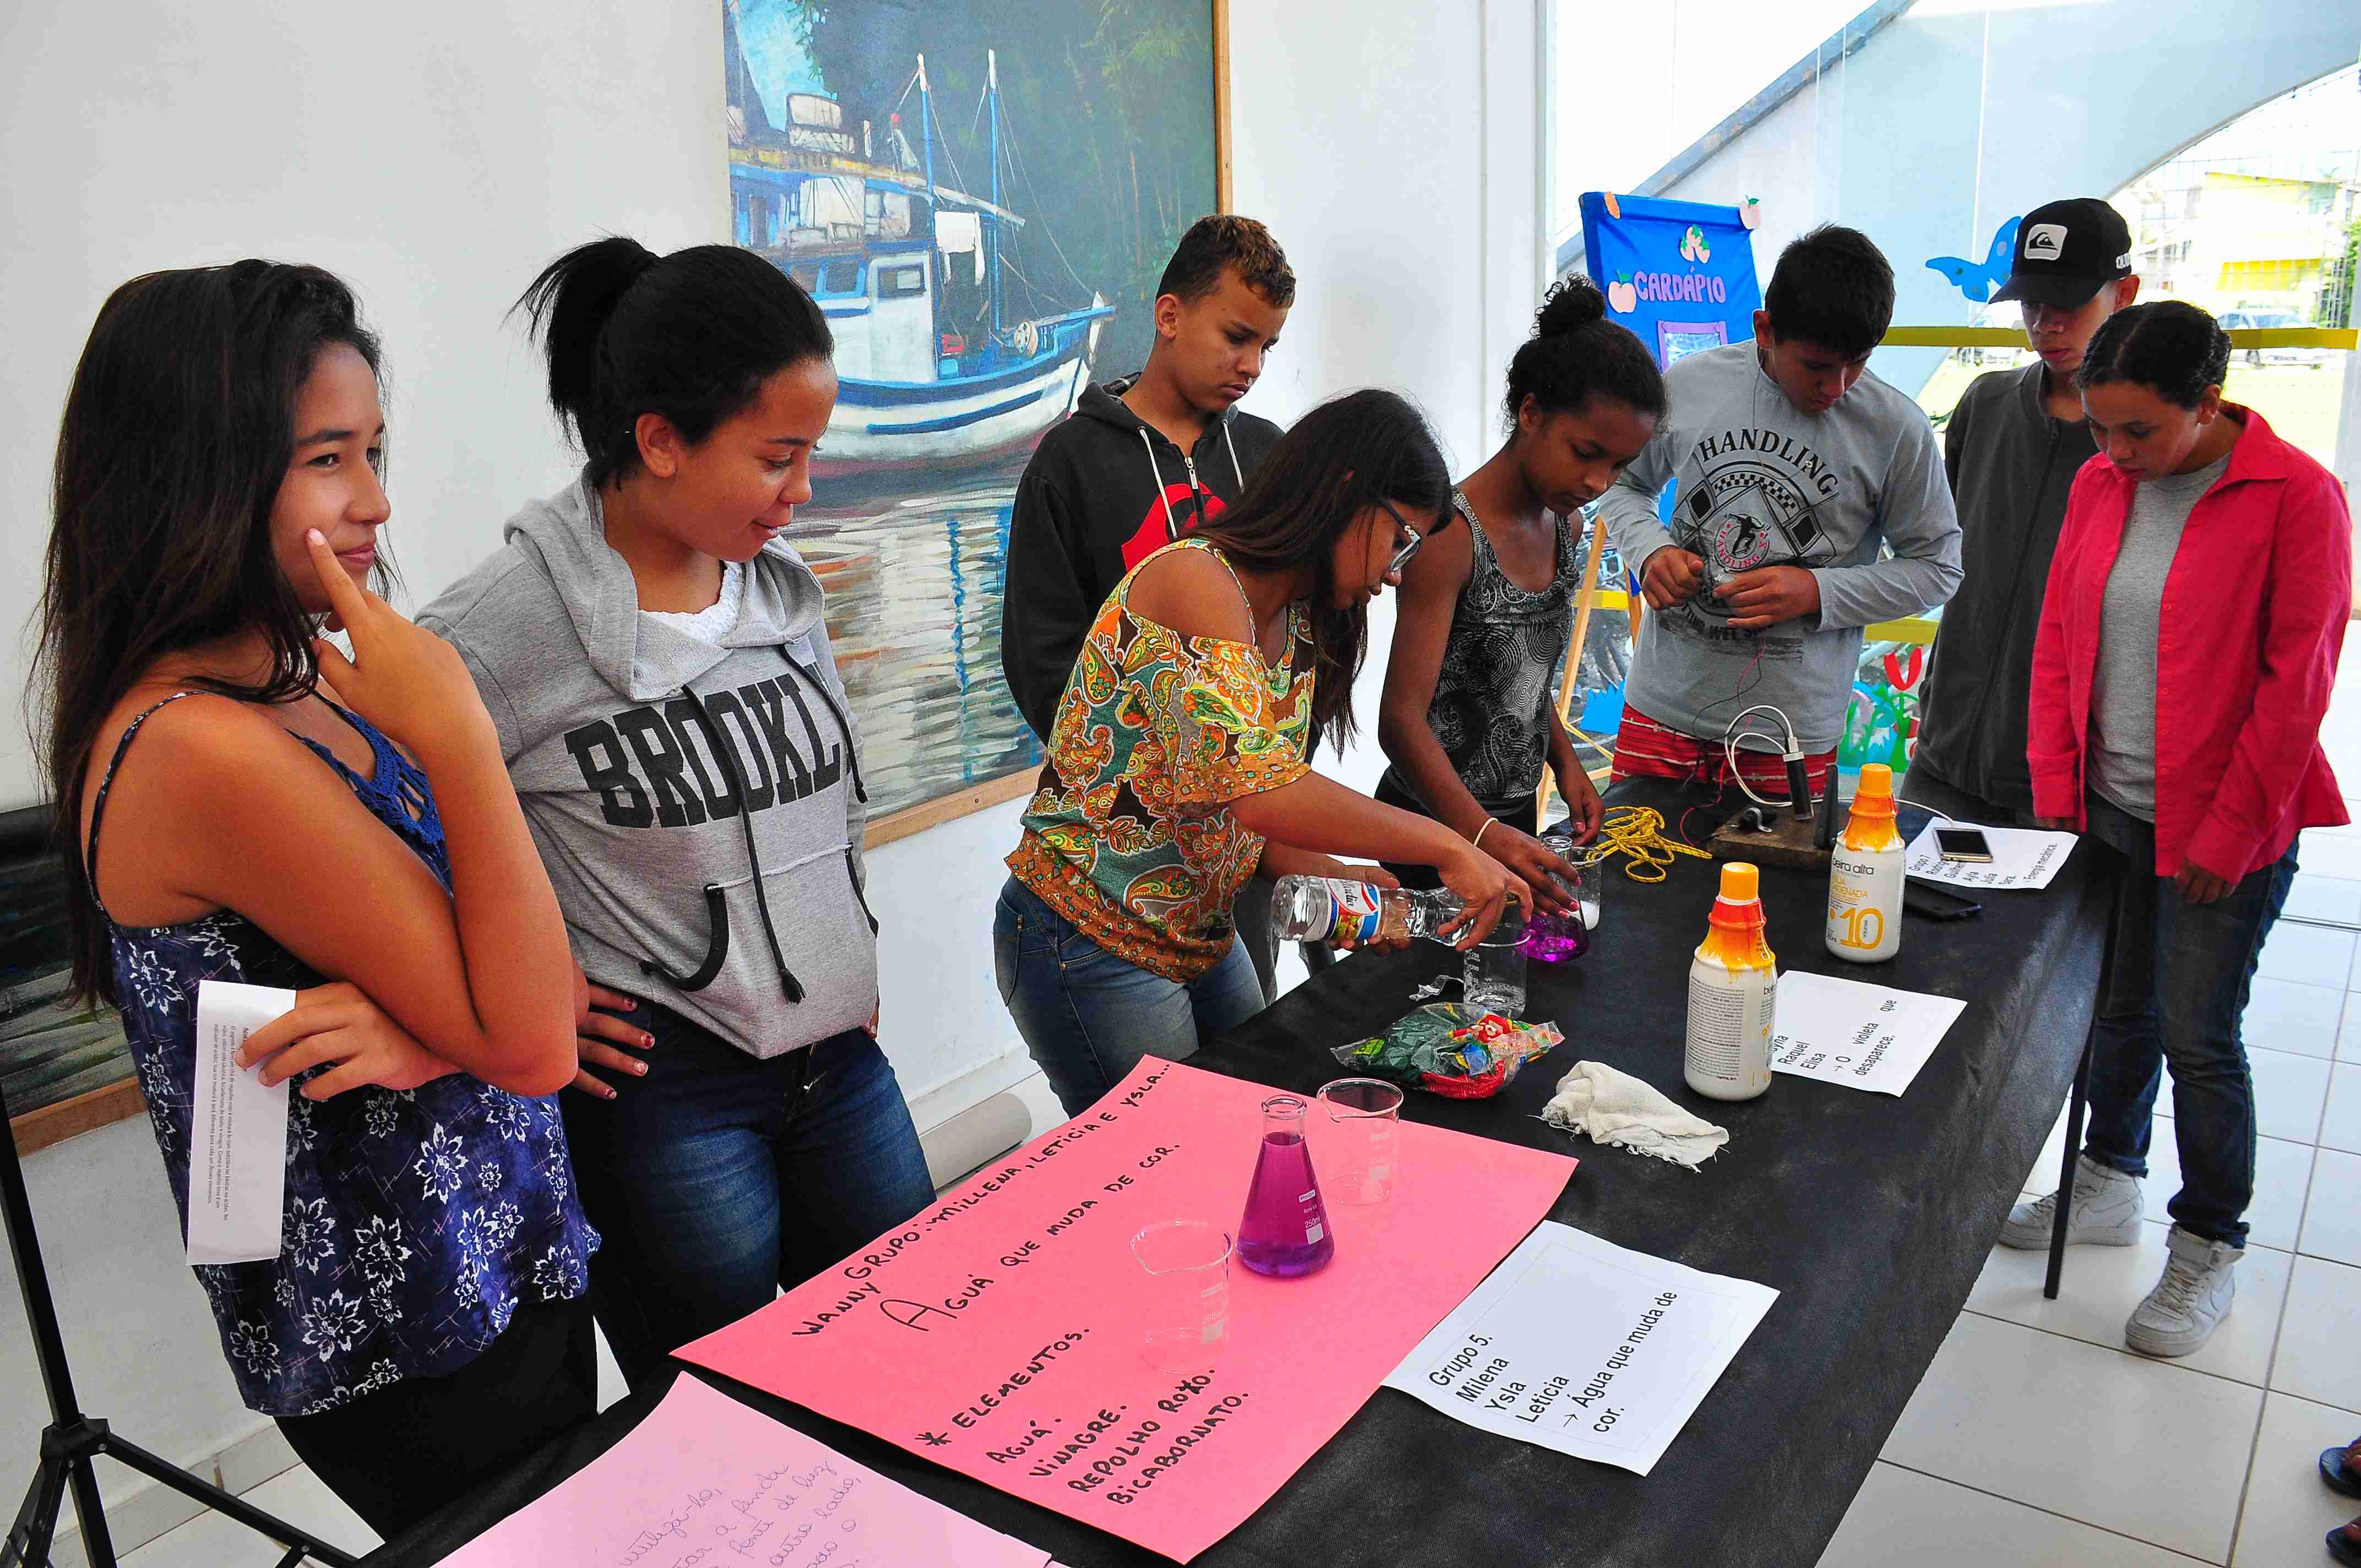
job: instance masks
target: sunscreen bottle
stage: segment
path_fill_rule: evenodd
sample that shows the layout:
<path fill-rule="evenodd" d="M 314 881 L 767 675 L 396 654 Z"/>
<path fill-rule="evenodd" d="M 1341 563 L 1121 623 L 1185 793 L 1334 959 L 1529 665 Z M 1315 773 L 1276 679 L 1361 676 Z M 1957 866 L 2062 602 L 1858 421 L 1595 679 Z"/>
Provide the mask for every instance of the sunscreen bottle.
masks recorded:
<path fill-rule="evenodd" d="M 1866 963 L 1891 959 L 1898 949 L 1907 850 L 1896 829 L 1890 767 L 1872 762 L 1863 766 L 1846 828 L 1832 847 L 1826 943 L 1832 955 L 1850 961 Z"/>
<path fill-rule="evenodd" d="M 1696 950 L 1690 972 L 1685 1058 L 1685 1080 L 1697 1093 L 1718 1100 L 1737 1101 L 1759 1097 L 1769 1086 L 1776 984 L 1775 959 L 1765 939 L 1765 919 L 1759 897 L 1759 870 L 1754 864 L 1732 861 L 1721 867 L 1719 894 L 1712 909 L 1707 937 Z"/>

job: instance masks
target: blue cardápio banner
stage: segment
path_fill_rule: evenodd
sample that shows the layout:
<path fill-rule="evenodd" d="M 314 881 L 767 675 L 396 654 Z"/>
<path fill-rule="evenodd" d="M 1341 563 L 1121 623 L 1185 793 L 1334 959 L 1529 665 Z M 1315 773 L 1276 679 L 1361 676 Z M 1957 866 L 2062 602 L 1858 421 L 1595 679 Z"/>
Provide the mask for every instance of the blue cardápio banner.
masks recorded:
<path fill-rule="evenodd" d="M 1752 314 L 1762 305 L 1750 236 L 1741 207 L 1594 192 L 1580 197 L 1586 249 L 1593 278 L 1608 294 L 1610 318 L 1634 331 L 1666 367 L 1685 354 L 1752 337 Z"/>

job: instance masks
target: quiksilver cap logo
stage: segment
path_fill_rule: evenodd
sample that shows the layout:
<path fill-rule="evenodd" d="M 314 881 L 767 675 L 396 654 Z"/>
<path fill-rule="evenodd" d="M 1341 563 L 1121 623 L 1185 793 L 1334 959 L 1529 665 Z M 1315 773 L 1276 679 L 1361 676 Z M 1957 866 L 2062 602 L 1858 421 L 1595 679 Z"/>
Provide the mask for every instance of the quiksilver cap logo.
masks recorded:
<path fill-rule="evenodd" d="M 2022 252 L 2023 260 L 2055 261 L 2060 259 L 2067 232 L 2064 225 L 2052 224 L 2030 225 L 2025 231 Z"/>

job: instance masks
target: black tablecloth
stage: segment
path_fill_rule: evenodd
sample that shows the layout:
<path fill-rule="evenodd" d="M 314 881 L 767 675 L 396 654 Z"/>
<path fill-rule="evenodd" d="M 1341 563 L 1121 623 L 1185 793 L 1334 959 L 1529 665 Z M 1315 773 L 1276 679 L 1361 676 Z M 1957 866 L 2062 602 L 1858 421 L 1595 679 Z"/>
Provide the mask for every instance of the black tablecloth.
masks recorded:
<path fill-rule="evenodd" d="M 1686 970 L 1714 893 L 1715 867 L 1684 857 L 1664 884 L 1642 885 L 1611 872 L 1593 949 L 1578 963 L 1534 967 L 1528 1014 L 1555 1019 L 1567 1040 L 1493 1101 L 1455 1102 L 1414 1092 L 1405 1109 L 1415 1120 L 1578 1156 L 1582 1164 L 1550 1216 L 1619 1245 L 1774 1287 L 1782 1295 L 1650 1476 L 1642 1477 L 1468 1428 L 1393 1390 L 1380 1390 L 1265 1507 L 1197 1561 L 1211 1565 L 1582 1563 L 1807 1565 L 1816 1562 L 1962 1304 L 2068 1091 L 2095 995 L 2103 905 L 2079 853 L 2045 893 L 1985 894 L 1983 916 L 1953 925 L 1906 917 L 1898 958 L 1866 969 L 1835 961 L 1824 948 L 1825 875 L 1764 869 L 1762 891 L 1780 965 L 1956 997 L 1967 1009 L 1900 1099 L 1780 1075 L 1760 1100 L 1724 1106 L 1690 1094 L 1680 1080 Z M 1405 954 L 1352 957 L 1193 1058 L 1191 1065 L 1304 1092 L 1342 1075 L 1327 1047 L 1371 1036 L 1406 1010 L 1413 985 L 1456 962 L 1422 943 Z M 701 1371 L 693 1373 L 857 1460 L 1080 1568 L 1167 1560 L 774 1398 Z M 1632 1072 L 1730 1130 L 1730 1146 L 1695 1172 L 1548 1129 L 1536 1115 L 1567 1066 L 1587 1058 Z M 429 1564 L 544 1492 L 620 1440 L 654 1401 L 642 1393 L 370 1557 L 371 1564 Z"/>

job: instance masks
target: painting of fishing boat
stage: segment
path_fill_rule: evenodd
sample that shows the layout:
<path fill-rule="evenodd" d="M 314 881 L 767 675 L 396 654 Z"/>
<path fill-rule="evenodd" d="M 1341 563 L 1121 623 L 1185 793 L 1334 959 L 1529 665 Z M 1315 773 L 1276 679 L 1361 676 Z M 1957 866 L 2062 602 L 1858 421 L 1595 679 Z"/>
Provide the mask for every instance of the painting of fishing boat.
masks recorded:
<path fill-rule="evenodd" d="M 840 399 L 815 459 L 816 499 L 799 510 L 791 536 L 828 587 L 829 630 L 861 725 L 873 812 L 890 813 L 1034 766 L 1038 749 L 1001 680 L 998 636 L 1005 552 L 1016 481 L 1040 436 L 1071 412 L 1089 382 L 1137 369 L 1147 357 L 1156 280 L 1181 232 L 1217 204 L 1213 5 L 1201 0 L 724 0 L 724 71 L 732 242 L 769 259 L 815 297 L 833 332 Z"/>

